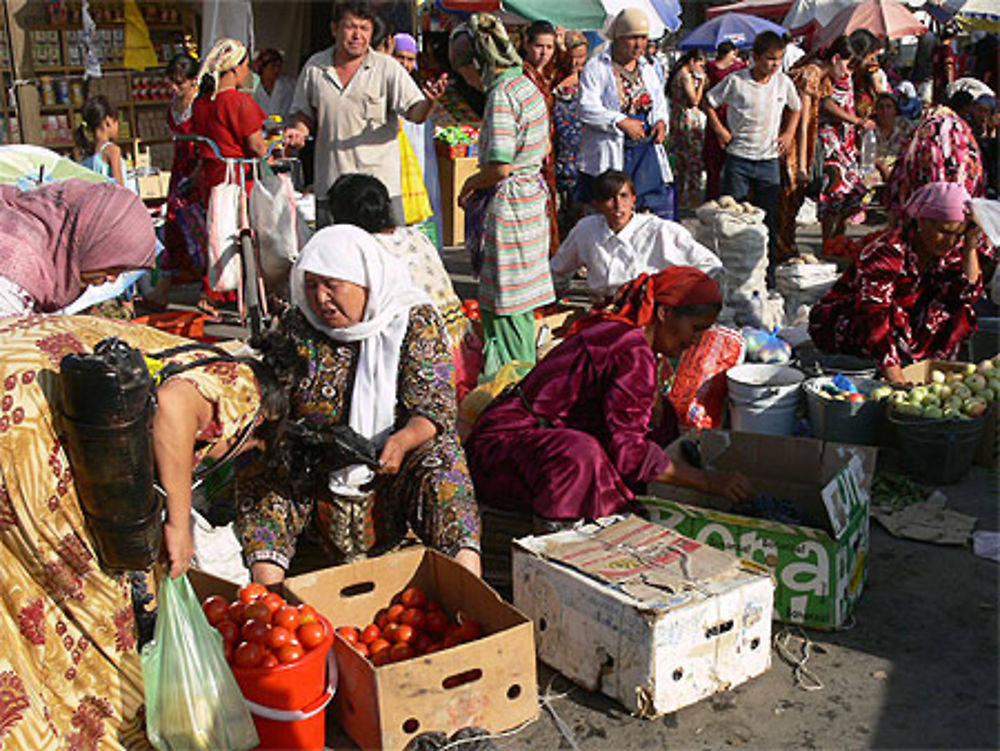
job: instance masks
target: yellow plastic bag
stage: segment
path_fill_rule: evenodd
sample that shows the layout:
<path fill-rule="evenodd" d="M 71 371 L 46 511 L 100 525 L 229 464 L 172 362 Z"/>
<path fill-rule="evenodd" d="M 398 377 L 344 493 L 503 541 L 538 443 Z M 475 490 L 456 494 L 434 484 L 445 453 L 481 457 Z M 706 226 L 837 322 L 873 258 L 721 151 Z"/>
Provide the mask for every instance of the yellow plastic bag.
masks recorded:
<path fill-rule="evenodd" d="M 493 380 L 482 384 L 468 393 L 460 403 L 458 421 L 458 431 L 461 441 L 465 439 L 471 432 L 480 415 L 508 386 L 518 383 L 529 372 L 533 366 L 529 363 L 521 361 L 512 361 L 505 364 L 497 373 Z"/>
<path fill-rule="evenodd" d="M 419 223 L 432 216 L 433 212 L 429 199 L 418 159 L 412 145 L 401 125 L 398 132 L 398 139 L 400 150 L 401 172 L 401 190 L 406 224 L 410 225 Z"/>

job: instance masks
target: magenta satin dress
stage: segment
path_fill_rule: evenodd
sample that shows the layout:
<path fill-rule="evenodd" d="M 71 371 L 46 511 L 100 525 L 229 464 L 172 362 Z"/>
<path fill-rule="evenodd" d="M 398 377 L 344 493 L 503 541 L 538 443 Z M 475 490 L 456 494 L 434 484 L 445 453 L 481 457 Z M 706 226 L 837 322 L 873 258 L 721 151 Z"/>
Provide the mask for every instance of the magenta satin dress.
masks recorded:
<path fill-rule="evenodd" d="M 587 328 L 552 350 L 521 382 L 522 400 L 515 391 L 482 413 L 465 447 L 479 502 L 486 505 L 504 508 L 532 509 L 538 515 L 553 519 L 596 518 L 627 510 L 638 486 L 655 478 L 670 465 L 662 446 L 677 435 L 676 416 L 666 402 L 664 424 L 652 437 L 650 427 L 656 392 L 656 359 L 641 330 L 618 322 L 604 322 Z"/>

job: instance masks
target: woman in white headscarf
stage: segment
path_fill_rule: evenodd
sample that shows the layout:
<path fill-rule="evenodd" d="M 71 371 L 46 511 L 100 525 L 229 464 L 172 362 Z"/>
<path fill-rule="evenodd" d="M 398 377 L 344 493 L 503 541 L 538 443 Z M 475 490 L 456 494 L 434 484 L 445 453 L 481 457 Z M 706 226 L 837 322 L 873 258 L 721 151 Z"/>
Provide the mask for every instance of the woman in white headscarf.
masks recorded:
<path fill-rule="evenodd" d="M 241 473 L 237 524 L 254 579 L 267 585 L 281 581 L 290 567 L 297 570 L 307 556 L 292 564 L 301 537 L 319 542 L 326 553 L 320 565 L 384 551 L 396 545 L 410 528 L 428 545 L 450 555 L 475 573 L 480 573 L 478 512 L 464 454 L 455 432 L 456 402 L 453 386 L 451 352 L 444 323 L 424 292 L 414 287 L 405 266 L 386 252 L 369 233 L 355 226 L 334 225 L 317 233 L 304 248 L 291 274 L 293 307 L 282 317 L 277 334 L 262 344 L 267 357 L 284 347 L 292 378 L 291 405 L 295 426 L 269 457 Z M 356 432 L 346 438 L 355 445 L 372 444 L 369 463 L 348 457 L 329 442 L 335 433 L 344 441 L 344 425 Z"/>

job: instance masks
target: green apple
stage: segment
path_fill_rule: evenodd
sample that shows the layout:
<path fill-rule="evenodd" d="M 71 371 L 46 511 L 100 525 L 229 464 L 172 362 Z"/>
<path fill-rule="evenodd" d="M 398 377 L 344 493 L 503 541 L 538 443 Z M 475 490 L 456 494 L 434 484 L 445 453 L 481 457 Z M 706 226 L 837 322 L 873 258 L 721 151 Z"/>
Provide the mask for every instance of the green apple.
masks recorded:
<path fill-rule="evenodd" d="M 940 399 L 945 400 L 952 396 L 953 392 L 952 386 L 947 384 L 943 385 L 942 384 L 939 394 L 938 393 Z"/>
<path fill-rule="evenodd" d="M 974 397 L 964 401 L 963 408 L 964 413 L 970 417 L 979 417 L 984 414 L 988 406 L 986 400 L 980 397 Z"/>
<path fill-rule="evenodd" d="M 958 384 L 953 389 L 953 395 L 958 397 L 962 399 L 963 401 L 973 396 L 972 391 L 968 387 L 963 384 Z"/>
<path fill-rule="evenodd" d="M 912 389 L 909 394 L 909 401 L 914 404 L 921 404 L 928 393 L 927 389 L 922 386 L 917 386 Z"/>
<path fill-rule="evenodd" d="M 941 401 L 937 395 L 932 393 L 928 393 L 921 402 L 921 406 L 926 407 L 938 407 L 941 405 Z"/>
<path fill-rule="evenodd" d="M 982 391 L 987 386 L 987 380 L 985 376 L 980 373 L 974 373 L 965 377 L 964 384 L 974 392 Z"/>
<path fill-rule="evenodd" d="M 943 412 L 939 406 L 931 406 L 923 407 L 922 416 L 929 419 L 941 419 L 943 416 Z"/>
<path fill-rule="evenodd" d="M 903 402 L 894 406 L 894 410 L 901 415 L 913 417 L 921 416 L 923 412 L 922 408 L 918 405 L 910 402 Z"/>
<path fill-rule="evenodd" d="M 977 368 L 975 364 L 971 363 L 965 363 L 964 366 L 963 372 L 966 376 L 977 372 Z"/>
<path fill-rule="evenodd" d="M 946 376 L 944 372 L 940 370 L 932 370 L 930 374 L 930 379 L 932 383 L 941 384 L 945 383 L 946 379 Z"/>
<path fill-rule="evenodd" d="M 963 408 L 963 402 L 962 398 L 955 396 L 950 396 L 943 404 L 944 408 L 959 411 Z"/>
<path fill-rule="evenodd" d="M 950 407 L 943 410 L 943 417 L 946 419 L 955 419 L 960 418 L 962 414 L 960 409 L 952 408 Z"/>
<path fill-rule="evenodd" d="M 977 369 L 979 373 L 988 376 L 994 372 L 995 368 L 994 361 L 987 359 L 982 361 L 978 364 Z"/>
<path fill-rule="evenodd" d="M 891 386 L 881 386 L 872 390 L 869 396 L 871 399 L 880 400 L 890 397 L 894 392 Z"/>
<path fill-rule="evenodd" d="M 890 402 L 895 405 L 906 403 L 908 403 L 908 392 L 900 390 L 893 390 L 889 397 Z"/>

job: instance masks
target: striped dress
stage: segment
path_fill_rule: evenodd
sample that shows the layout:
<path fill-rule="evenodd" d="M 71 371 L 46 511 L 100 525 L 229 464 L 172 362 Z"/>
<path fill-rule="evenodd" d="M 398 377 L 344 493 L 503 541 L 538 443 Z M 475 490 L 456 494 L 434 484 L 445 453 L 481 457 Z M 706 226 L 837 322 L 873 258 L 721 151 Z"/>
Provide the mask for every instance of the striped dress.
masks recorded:
<path fill-rule="evenodd" d="M 495 162 L 513 165 L 514 171 L 510 177 L 500 182 L 483 218 L 484 254 L 479 293 L 481 307 L 498 315 L 513 315 L 527 312 L 555 300 L 549 265 L 549 221 L 546 209 L 547 192 L 540 176 L 540 169 L 548 150 L 549 118 L 545 101 L 536 86 L 517 67 L 504 72 L 488 93 L 480 142 L 480 165 Z"/>

